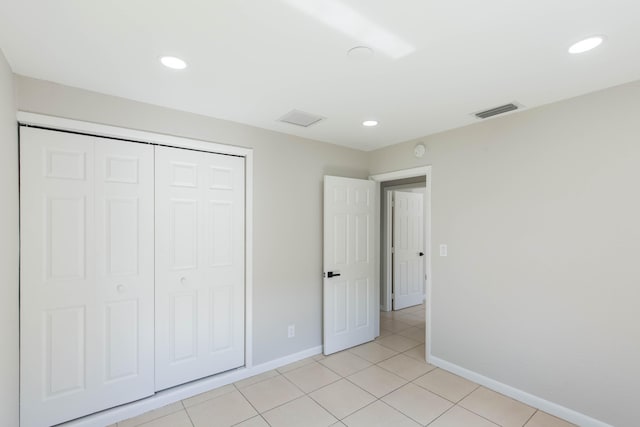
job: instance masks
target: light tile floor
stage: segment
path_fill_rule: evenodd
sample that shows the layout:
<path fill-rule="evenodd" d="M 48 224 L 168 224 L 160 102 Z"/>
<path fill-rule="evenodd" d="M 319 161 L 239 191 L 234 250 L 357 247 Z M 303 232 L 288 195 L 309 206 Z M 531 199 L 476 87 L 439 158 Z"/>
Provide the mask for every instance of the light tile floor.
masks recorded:
<path fill-rule="evenodd" d="M 381 314 L 381 335 L 375 341 L 326 357 L 319 355 L 184 400 L 119 423 L 116 427 L 218 427 L 233 426 L 256 427 L 322 427 L 337 426 L 360 427 L 391 427 L 414 426 L 445 427 L 571 427 L 571 424 L 426 363 L 424 348 L 425 336 L 424 305 Z"/>

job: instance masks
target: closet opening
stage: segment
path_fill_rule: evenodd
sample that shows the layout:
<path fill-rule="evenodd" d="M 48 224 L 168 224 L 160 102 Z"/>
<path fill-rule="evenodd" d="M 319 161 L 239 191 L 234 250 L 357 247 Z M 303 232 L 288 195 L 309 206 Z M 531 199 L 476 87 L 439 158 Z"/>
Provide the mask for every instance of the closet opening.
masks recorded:
<path fill-rule="evenodd" d="M 103 411 L 127 411 L 123 404 L 160 406 L 165 390 L 173 395 L 187 394 L 252 368 L 252 149 L 226 145 L 20 112 L 18 116 L 20 140 L 20 306 L 21 426 L 53 425 Z"/>

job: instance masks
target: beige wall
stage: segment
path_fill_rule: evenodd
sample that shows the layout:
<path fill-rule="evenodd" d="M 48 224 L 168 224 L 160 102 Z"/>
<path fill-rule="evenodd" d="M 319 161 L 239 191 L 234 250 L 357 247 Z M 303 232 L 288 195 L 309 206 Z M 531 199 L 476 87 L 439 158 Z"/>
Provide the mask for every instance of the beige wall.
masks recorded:
<path fill-rule="evenodd" d="M 433 164 L 433 245 L 448 243 L 450 256 L 433 258 L 433 355 L 530 393 L 620 427 L 640 425 L 635 405 L 640 367 L 640 284 L 640 199 L 637 194 L 640 177 L 640 83 L 634 83 L 422 139 L 429 149 L 423 160 L 413 158 L 414 140 L 368 154 L 234 123 L 176 111 L 17 76 L 17 105 L 22 110 L 255 148 L 254 252 L 255 262 L 254 301 L 255 363 L 260 363 L 321 344 L 322 174 L 333 174 L 353 177 Z M 286 326 L 295 322 L 297 338 L 286 339 Z"/>
<path fill-rule="evenodd" d="M 18 350 L 18 249 L 18 153 L 17 126 L 15 113 L 13 76 L 10 67 L 0 49 L 0 219 L 0 341 L 1 345 L 0 356 L 0 426 L 18 426 L 18 383 L 19 379 Z"/>
<path fill-rule="evenodd" d="M 369 153 L 372 174 L 429 164 L 433 165 L 432 210 L 433 246 L 448 243 L 448 257 L 439 257 L 434 250 L 432 305 L 432 355 L 618 427 L 640 426 L 640 413 L 637 408 L 640 350 L 640 81 L 422 139 L 429 149 L 421 161 L 412 156 L 415 140 Z"/>
<path fill-rule="evenodd" d="M 322 223 L 322 178 L 325 173 L 364 179 L 367 175 L 367 159 L 363 152 L 282 134 L 235 123 L 168 109 L 23 77 L 16 76 L 18 110 L 26 111 L 222 143 L 254 148 L 254 363 L 260 363 L 321 345 Z M 296 324 L 296 338 L 287 339 L 288 324 Z"/>

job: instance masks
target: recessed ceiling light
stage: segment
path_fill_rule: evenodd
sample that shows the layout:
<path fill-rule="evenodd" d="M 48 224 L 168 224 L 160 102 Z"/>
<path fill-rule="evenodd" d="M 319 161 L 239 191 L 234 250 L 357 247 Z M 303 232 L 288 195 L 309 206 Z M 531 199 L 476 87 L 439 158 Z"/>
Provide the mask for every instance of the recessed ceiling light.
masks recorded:
<path fill-rule="evenodd" d="M 366 127 L 373 127 L 378 125 L 378 121 L 374 120 L 365 120 L 367 121 L 363 121 L 362 125 Z"/>
<path fill-rule="evenodd" d="M 569 53 L 574 54 L 578 54 L 586 52 L 591 50 L 599 46 L 603 41 L 603 36 L 593 36 L 580 41 L 570 46 Z"/>
<path fill-rule="evenodd" d="M 160 58 L 161 63 L 165 66 L 172 69 L 176 69 L 179 70 L 184 69 L 188 66 L 187 65 L 185 61 L 179 58 L 170 56 L 164 56 Z"/>

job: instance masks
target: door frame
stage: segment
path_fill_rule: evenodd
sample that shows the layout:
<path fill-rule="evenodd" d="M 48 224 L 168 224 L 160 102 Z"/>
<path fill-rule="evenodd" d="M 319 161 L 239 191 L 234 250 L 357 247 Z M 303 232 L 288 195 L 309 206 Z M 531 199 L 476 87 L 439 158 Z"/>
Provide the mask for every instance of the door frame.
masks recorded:
<path fill-rule="evenodd" d="M 391 249 L 393 245 L 392 239 L 393 237 L 393 190 L 387 190 L 384 195 L 385 200 L 383 201 L 385 208 L 384 214 L 386 221 L 384 244 L 384 248 L 382 246 L 382 235 L 381 237 L 381 245 L 380 250 L 382 255 L 384 249 L 385 257 L 384 261 L 385 273 L 383 278 L 382 264 L 380 271 L 381 282 L 380 285 L 385 294 L 385 298 L 384 311 L 393 311 L 392 297 L 393 289 L 393 270 Z M 383 309 L 383 305 L 381 304 L 381 310 Z M 382 227 L 380 233 L 382 234 Z"/>
<path fill-rule="evenodd" d="M 174 136 L 107 125 L 62 118 L 27 112 L 17 111 L 17 120 L 20 125 L 32 126 L 59 131 L 73 132 L 95 136 L 128 141 L 135 143 L 143 143 L 180 148 L 237 156 L 245 158 L 245 302 L 245 369 L 253 368 L 253 306 L 252 302 L 253 290 L 253 149 L 249 148 Z"/>
<path fill-rule="evenodd" d="M 381 183 L 401 179 L 422 176 L 426 176 L 426 187 L 424 199 L 424 221 L 425 239 L 424 243 L 426 255 L 426 260 L 425 273 L 427 274 L 426 287 L 426 298 L 425 309 L 426 329 L 425 352 L 426 361 L 430 362 L 431 338 L 432 334 L 431 329 L 431 318 L 432 254 L 431 241 L 432 243 L 431 222 L 432 211 L 431 206 L 432 172 L 432 165 L 425 166 L 372 175 L 368 178 L 376 183 L 376 222 L 375 245 L 376 267 L 377 274 L 375 278 L 378 291 L 377 295 L 379 307 L 381 266 L 380 265 L 381 243 L 381 196 L 380 198 Z M 378 313 L 376 327 L 376 335 L 379 335 L 379 315 Z"/>

